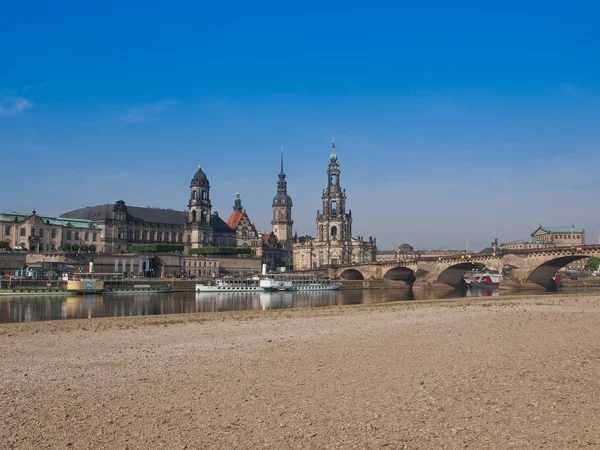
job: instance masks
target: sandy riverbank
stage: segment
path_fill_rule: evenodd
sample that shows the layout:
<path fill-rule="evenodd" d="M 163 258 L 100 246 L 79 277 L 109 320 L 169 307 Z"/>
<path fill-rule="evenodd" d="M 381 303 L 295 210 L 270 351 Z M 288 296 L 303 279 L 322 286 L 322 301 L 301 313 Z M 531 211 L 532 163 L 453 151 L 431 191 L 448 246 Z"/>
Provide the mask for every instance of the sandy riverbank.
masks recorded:
<path fill-rule="evenodd" d="M 600 296 L 552 296 L 525 299 L 457 300 L 297 310 L 263 311 L 81 320 L 0 325 L 0 405 L 0 448 L 117 448 L 121 449 L 190 448 L 554 448 L 600 448 Z"/>

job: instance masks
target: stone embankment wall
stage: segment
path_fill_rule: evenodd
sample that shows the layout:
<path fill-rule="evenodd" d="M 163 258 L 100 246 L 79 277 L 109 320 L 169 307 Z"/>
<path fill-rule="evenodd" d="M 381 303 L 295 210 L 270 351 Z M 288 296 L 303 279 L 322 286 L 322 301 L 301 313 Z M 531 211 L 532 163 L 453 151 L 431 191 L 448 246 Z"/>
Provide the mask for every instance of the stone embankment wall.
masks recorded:
<path fill-rule="evenodd" d="M 341 281 L 342 286 L 341 289 L 346 290 L 375 289 L 411 289 L 411 285 L 403 281 L 399 281 L 383 279 L 375 279 L 371 280 L 345 280 Z"/>
<path fill-rule="evenodd" d="M 562 283 L 564 287 L 582 287 L 580 288 L 589 287 L 600 287 L 600 278 L 593 278 L 573 280 L 567 279 L 562 277 Z"/>
<path fill-rule="evenodd" d="M 73 272 L 88 272 L 91 259 L 94 263 L 94 273 L 115 273 L 115 260 L 119 261 L 119 272 L 123 267 L 123 261 L 126 260 L 126 269 L 128 273 L 131 266 L 129 261 L 134 260 L 133 273 L 138 274 L 139 260 L 152 260 L 152 267 L 156 278 L 162 275 L 181 273 L 181 254 L 136 254 L 132 253 L 115 255 L 93 254 L 56 253 L 50 254 L 19 253 L 0 252 L 0 272 L 14 274 L 14 271 L 26 265 L 48 263 L 59 263 L 73 266 Z M 210 259 L 219 261 L 219 267 L 227 274 L 236 275 L 261 273 L 261 259 L 254 257 L 239 257 L 235 256 L 215 257 L 209 256 Z M 198 261 L 202 261 L 206 257 L 198 255 Z M 188 260 L 194 257 L 186 256 Z"/>
<path fill-rule="evenodd" d="M 0 252 L 0 272 L 14 274 L 15 270 L 22 268 L 26 263 L 26 253 Z"/>

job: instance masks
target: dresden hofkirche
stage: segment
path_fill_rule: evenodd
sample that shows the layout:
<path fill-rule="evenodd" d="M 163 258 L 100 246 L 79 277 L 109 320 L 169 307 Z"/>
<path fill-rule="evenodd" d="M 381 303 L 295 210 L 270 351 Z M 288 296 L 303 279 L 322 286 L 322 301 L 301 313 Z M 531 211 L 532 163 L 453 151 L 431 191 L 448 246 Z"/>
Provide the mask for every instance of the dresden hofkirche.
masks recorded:
<path fill-rule="evenodd" d="M 323 207 L 322 214 L 318 209 L 316 218 L 317 228 L 317 237 L 295 237 L 293 247 L 294 270 L 309 270 L 318 268 L 328 265 L 374 262 L 376 258 L 376 241 L 373 237 L 367 241 L 363 241 L 362 237 L 352 238 L 352 215 L 351 210 L 346 211 L 346 194 L 340 183 L 340 168 L 335 150 L 335 144 L 332 139 L 332 152 L 329 159 L 327 188 L 323 190 L 322 199 Z"/>

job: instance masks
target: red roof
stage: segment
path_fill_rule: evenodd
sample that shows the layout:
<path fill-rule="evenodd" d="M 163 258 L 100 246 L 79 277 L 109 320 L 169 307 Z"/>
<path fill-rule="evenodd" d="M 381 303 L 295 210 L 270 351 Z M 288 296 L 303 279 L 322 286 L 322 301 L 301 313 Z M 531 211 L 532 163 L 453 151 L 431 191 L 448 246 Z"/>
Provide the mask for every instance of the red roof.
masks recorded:
<path fill-rule="evenodd" d="M 226 223 L 230 228 L 235 229 L 243 215 L 243 212 L 238 211 L 234 211 L 229 218 Z"/>
<path fill-rule="evenodd" d="M 276 243 L 279 243 L 279 240 L 276 235 L 272 232 L 269 234 L 263 234 L 263 243 L 264 245 L 268 245 L 271 234 L 274 238 Z"/>

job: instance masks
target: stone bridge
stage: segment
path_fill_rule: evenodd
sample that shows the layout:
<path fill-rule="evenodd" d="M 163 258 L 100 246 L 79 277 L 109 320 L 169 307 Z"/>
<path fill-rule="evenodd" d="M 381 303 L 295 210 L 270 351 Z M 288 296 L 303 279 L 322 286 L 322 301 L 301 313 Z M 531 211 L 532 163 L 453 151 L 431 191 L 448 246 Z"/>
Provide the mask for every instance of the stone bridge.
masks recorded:
<path fill-rule="evenodd" d="M 556 288 L 553 278 L 559 269 L 577 260 L 590 257 L 600 257 L 600 245 L 588 245 L 574 248 L 568 247 L 506 251 L 498 253 L 462 254 L 437 258 L 423 257 L 405 261 L 331 266 L 325 269 L 329 278 L 340 278 L 348 280 L 377 279 L 403 280 L 415 288 L 421 287 L 450 286 L 455 288 L 461 286 L 464 274 L 476 267 L 477 262 L 504 274 L 503 284 L 524 287 L 530 285 L 536 285 L 548 289 Z"/>

